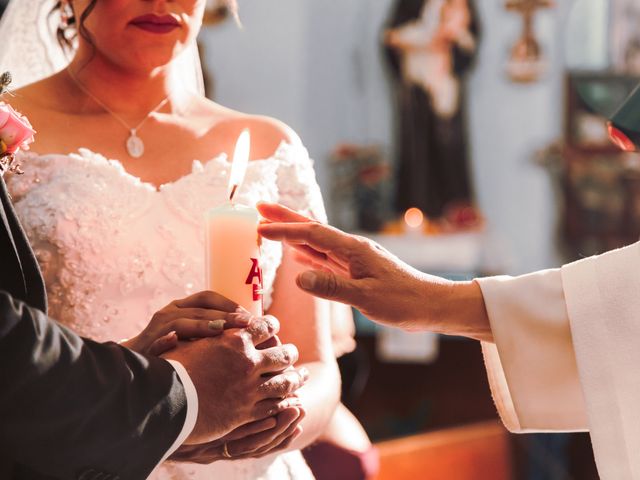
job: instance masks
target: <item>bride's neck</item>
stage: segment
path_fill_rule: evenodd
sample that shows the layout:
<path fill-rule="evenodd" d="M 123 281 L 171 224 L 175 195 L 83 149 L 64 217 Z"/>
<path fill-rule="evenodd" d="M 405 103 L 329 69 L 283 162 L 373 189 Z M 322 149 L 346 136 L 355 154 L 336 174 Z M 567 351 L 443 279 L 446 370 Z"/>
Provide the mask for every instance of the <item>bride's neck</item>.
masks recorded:
<path fill-rule="evenodd" d="M 83 89 L 89 92 L 112 110 L 121 114 L 130 115 L 144 115 L 157 107 L 157 105 L 169 96 L 169 109 L 177 109 L 187 100 L 178 92 L 172 91 L 171 76 L 171 64 L 157 68 L 150 72 L 132 71 L 117 67 L 97 54 L 87 60 L 77 55 L 69 66 L 69 79 L 71 83 L 79 83 L 83 88 L 73 85 L 77 90 L 78 106 L 85 111 L 103 111 L 102 107 L 93 100 Z"/>

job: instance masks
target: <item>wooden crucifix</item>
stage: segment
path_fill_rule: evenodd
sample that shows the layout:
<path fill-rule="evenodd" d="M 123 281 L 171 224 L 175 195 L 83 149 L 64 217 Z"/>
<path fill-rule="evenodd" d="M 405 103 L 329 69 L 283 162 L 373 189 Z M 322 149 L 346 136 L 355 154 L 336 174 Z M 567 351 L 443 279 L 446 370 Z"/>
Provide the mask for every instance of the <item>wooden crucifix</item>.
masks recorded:
<path fill-rule="evenodd" d="M 534 17 L 538 9 L 555 7 L 554 0 L 507 0 L 506 5 L 506 9 L 521 14 L 523 19 L 523 29 L 521 35 L 512 48 L 507 68 L 507 72 L 513 81 L 524 83 L 536 81 L 544 71 L 544 66 L 542 50 L 535 34 L 533 26 L 534 21 Z"/>

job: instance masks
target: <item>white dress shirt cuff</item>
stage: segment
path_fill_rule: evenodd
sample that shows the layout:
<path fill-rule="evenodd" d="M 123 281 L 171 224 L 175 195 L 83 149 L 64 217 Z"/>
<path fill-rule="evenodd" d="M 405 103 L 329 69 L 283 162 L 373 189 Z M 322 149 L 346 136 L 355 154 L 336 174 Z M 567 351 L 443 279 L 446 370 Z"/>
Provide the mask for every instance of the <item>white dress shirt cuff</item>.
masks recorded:
<path fill-rule="evenodd" d="M 490 385 L 497 408 L 505 426 L 511 431 L 520 433 L 536 431 L 576 431 L 588 429 L 585 404 L 579 378 L 564 294 L 561 272 L 557 269 L 543 271 L 519 277 L 494 277 L 477 280 L 482 291 L 495 343 L 483 343 L 482 347 Z"/>
<path fill-rule="evenodd" d="M 183 385 L 187 401 L 187 411 L 185 421 L 182 430 L 169 449 L 162 458 L 156 467 L 156 469 L 174 452 L 182 445 L 192 432 L 195 426 L 198 414 L 198 395 L 194 385 L 184 366 L 179 362 L 172 360 L 167 360 L 171 364 Z"/>

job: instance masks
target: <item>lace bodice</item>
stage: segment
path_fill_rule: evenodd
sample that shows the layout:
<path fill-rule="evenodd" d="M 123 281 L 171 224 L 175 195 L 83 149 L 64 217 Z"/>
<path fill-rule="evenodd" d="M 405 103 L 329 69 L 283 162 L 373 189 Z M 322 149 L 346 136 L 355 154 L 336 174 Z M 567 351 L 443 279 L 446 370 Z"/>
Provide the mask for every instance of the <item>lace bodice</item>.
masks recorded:
<path fill-rule="evenodd" d="M 7 182 L 19 217 L 31 241 L 44 274 L 49 298 L 50 315 L 82 335 L 101 341 L 118 340 L 136 335 L 146 326 L 152 314 L 174 299 L 187 296 L 204 288 L 204 212 L 224 202 L 230 165 L 224 154 L 205 163 L 194 161 L 191 173 L 158 189 L 127 173 L 120 163 L 81 149 L 78 154 L 64 155 L 21 154 L 25 175 L 8 177 Z M 324 208 L 311 161 L 305 149 L 283 144 L 272 158 L 250 162 L 245 181 L 237 196 L 239 203 L 254 205 L 259 201 L 276 201 L 324 220 Z M 153 478 L 309 478 L 305 476 L 288 476 L 289 463 L 268 458 L 260 460 L 217 463 L 209 467 L 167 465 Z M 274 281 L 282 255 L 280 243 L 265 241 L 262 248 L 265 307 L 270 305 Z M 294 463 L 303 461 L 296 453 L 279 456 Z M 307 474 L 303 464 L 293 469 Z"/>

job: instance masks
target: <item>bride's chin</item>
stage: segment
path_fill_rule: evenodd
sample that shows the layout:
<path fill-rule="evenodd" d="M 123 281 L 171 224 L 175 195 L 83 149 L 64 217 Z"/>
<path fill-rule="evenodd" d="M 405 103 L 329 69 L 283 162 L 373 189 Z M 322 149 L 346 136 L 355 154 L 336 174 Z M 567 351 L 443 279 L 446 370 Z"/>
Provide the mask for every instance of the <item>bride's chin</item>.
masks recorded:
<path fill-rule="evenodd" d="M 147 74 L 151 75 L 160 69 L 167 68 L 175 59 L 177 56 L 169 52 L 160 54 L 150 55 L 149 54 L 127 60 L 121 63 L 129 70 L 142 75 Z"/>
<path fill-rule="evenodd" d="M 150 45 L 148 42 L 132 42 L 124 48 L 115 51 L 120 59 L 119 63 L 134 66 L 138 65 L 150 69 L 168 64 L 185 50 L 185 44 L 181 41 L 173 41 L 169 42 L 159 42 Z"/>

